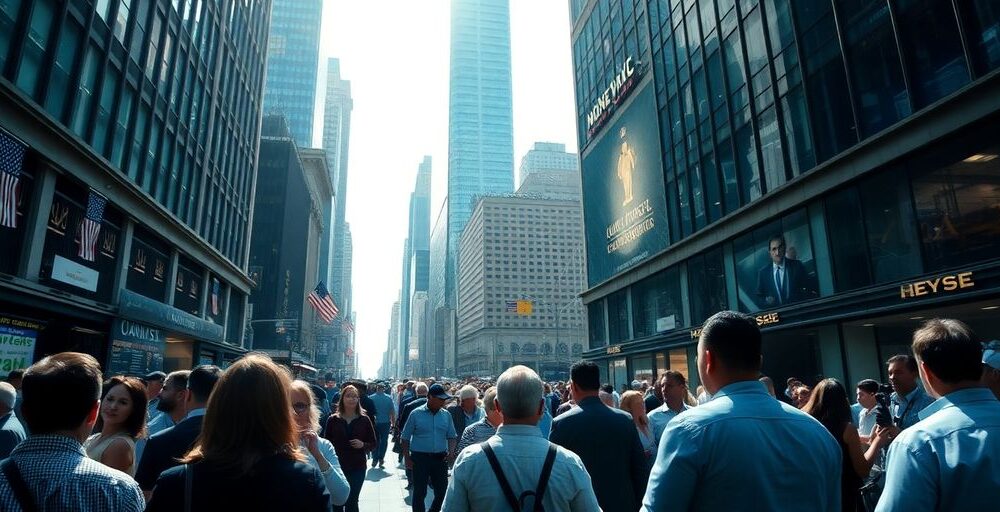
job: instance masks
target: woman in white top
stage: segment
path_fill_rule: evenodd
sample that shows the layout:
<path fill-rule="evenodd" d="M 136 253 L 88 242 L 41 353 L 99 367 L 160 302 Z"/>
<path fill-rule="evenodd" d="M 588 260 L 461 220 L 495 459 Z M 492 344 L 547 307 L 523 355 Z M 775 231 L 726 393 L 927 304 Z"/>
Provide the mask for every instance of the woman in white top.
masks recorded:
<path fill-rule="evenodd" d="M 651 470 L 652 466 L 657 454 L 658 442 L 649 423 L 645 410 L 645 406 L 642 394 L 637 391 L 631 390 L 624 393 L 621 398 L 620 409 L 631 414 L 638 431 L 639 436 L 644 452 L 646 460 L 647 472 Z"/>
<path fill-rule="evenodd" d="M 291 386 L 291 399 L 295 420 L 300 432 L 300 446 L 307 454 L 311 464 L 321 472 L 334 505 L 340 507 L 347 501 L 350 493 L 350 486 L 341 468 L 333 445 L 327 439 L 317 436 L 320 428 L 320 410 L 308 383 L 300 380 L 294 380 Z"/>
<path fill-rule="evenodd" d="M 132 377 L 114 376 L 102 386 L 105 391 L 101 401 L 99 418 L 96 427 L 100 432 L 89 437 L 83 445 L 88 457 L 134 477 L 137 464 L 135 450 L 135 441 L 145 436 L 147 403 L 145 387 L 139 379 Z"/>

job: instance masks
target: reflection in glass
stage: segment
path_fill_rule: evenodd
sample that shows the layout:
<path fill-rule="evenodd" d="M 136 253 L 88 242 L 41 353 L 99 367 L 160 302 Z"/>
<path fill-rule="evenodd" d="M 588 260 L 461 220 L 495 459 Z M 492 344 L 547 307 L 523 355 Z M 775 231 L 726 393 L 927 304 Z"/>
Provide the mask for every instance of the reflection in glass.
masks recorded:
<path fill-rule="evenodd" d="M 607 300 L 608 312 L 609 344 L 616 344 L 631 339 L 629 331 L 629 327 L 630 319 L 628 314 L 627 295 L 627 289 L 623 289 L 610 295 Z"/>
<path fill-rule="evenodd" d="M 587 305 L 587 309 L 589 344 L 589 349 L 597 348 L 607 344 L 605 325 L 605 320 L 604 301 L 600 300 Z"/>
<path fill-rule="evenodd" d="M 768 224 L 734 241 L 734 250 L 739 298 L 741 309 L 750 312 L 772 309 L 818 296 L 818 287 L 810 233 L 805 210 L 798 210 L 777 221 Z"/>
<path fill-rule="evenodd" d="M 981 76 L 1000 66 L 1000 3 L 995 0 L 959 0 L 959 4 L 963 23 L 969 43 L 971 56 L 977 76 Z"/>
<path fill-rule="evenodd" d="M 915 102 L 918 108 L 925 106 L 951 93 L 969 82 L 970 78 L 963 51 L 952 3 L 938 0 L 904 0 L 895 2 L 900 39 L 908 69 Z"/>
<path fill-rule="evenodd" d="M 633 326 L 635 338 L 641 338 L 680 327 L 685 326 L 680 290 L 679 272 L 677 267 L 672 267 L 641 281 L 632 287 Z"/>
<path fill-rule="evenodd" d="M 689 287 L 689 298 L 691 307 L 692 325 L 700 324 L 711 315 L 727 308 L 727 301 L 725 277 L 722 252 L 720 247 L 689 259 L 687 263 L 687 271 Z"/>
<path fill-rule="evenodd" d="M 920 273 L 920 258 L 911 199 L 903 172 L 899 169 L 890 169 L 864 181 L 859 185 L 874 279 L 876 283 L 890 282 Z"/>
<path fill-rule="evenodd" d="M 831 255 L 833 261 L 835 285 L 838 292 L 855 289 L 871 284 L 872 279 L 866 243 L 859 243 L 860 237 L 864 232 L 859 194 L 857 189 L 852 187 L 835 193 L 825 199 L 825 211 Z"/>
<path fill-rule="evenodd" d="M 995 145 L 944 167 L 913 177 L 913 190 L 922 243 L 929 270 L 939 270 L 978 261 L 996 258 L 1000 253 L 1000 155 L 1000 146 Z"/>

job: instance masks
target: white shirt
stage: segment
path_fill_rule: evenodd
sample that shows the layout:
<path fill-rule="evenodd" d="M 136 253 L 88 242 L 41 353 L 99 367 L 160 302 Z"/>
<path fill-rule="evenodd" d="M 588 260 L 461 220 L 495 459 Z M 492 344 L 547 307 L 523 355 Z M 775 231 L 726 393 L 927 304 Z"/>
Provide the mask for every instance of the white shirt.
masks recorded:
<path fill-rule="evenodd" d="M 331 497 L 332 503 L 336 506 L 340 506 L 347 502 L 350 492 L 350 486 L 340 466 L 339 461 L 334 448 L 331 442 L 321 437 L 317 439 L 320 452 L 330 465 L 330 467 L 326 472 L 322 472 L 323 478 Z M 303 444 L 303 451 L 307 454 L 310 464 L 319 470 L 320 466 L 318 462 Z"/>

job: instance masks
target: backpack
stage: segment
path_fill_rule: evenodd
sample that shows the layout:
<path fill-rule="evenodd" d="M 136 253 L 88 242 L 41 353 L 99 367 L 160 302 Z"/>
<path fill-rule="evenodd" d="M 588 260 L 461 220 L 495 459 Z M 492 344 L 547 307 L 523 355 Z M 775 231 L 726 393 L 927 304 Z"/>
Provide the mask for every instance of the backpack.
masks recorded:
<path fill-rule="evenodd" d="M 544 512 L 542 501 L 552 469 L 557 451 L 556 445 L 550 442 L 537 487 L 534 491 L 529 490 L 523 491 L 519 497 L 515 495 L 499 464 L 497 457 L 487 441 L 480 444 L 489 462 L 505 496 L 506 500 L 514 512 Z"/>

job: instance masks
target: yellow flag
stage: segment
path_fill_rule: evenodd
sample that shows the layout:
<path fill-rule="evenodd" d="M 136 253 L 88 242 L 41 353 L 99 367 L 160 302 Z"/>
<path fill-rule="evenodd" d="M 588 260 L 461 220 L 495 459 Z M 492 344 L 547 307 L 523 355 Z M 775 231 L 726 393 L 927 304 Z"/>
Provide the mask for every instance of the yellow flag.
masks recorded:
<path fill-rule="evenodd" d="M 517 300 L 517 314 L 522 316 L 531 315 L 533 311 L 533 303 L 529 300 Z"/>

